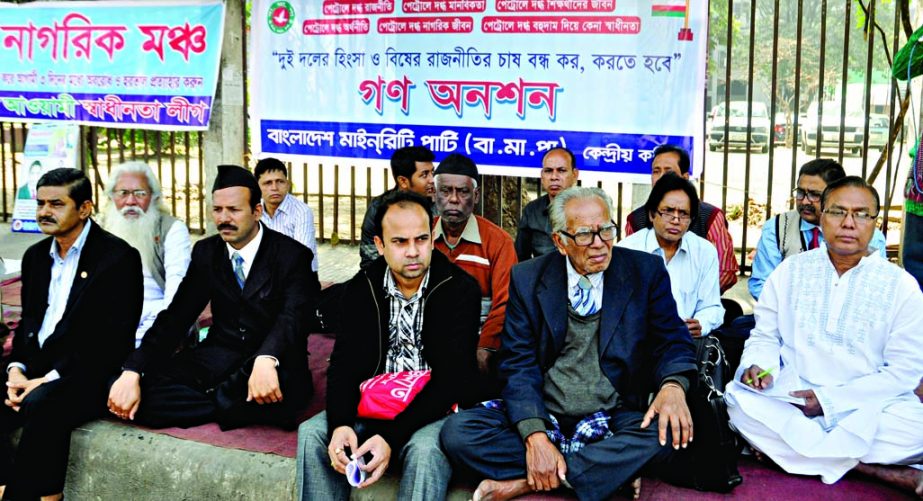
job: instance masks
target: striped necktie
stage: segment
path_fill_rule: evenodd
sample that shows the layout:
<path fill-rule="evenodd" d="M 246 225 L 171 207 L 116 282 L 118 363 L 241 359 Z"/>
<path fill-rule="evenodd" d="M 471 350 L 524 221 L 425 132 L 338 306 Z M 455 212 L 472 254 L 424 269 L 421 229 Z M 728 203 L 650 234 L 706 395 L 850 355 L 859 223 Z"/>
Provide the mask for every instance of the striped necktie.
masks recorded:
<path fill-rule="evenodd" d="M 577 286 L 573 291 L 571 295 L 571 305 L 578 314 L 582 316 L 594 315 L 597 311 L 597 307 L 592 295 L 592 284 L 586 276 L 581 276 L 578 281 Z"/>
<path fill-rule="evenodd" d="M 243 268 L 244 260 L 242 256 L 237 252 L 232 253 L 233 271 L 238 284 L 241 289 L 245 288 L 244 287 L 245 281 L 245 277 Z"/>

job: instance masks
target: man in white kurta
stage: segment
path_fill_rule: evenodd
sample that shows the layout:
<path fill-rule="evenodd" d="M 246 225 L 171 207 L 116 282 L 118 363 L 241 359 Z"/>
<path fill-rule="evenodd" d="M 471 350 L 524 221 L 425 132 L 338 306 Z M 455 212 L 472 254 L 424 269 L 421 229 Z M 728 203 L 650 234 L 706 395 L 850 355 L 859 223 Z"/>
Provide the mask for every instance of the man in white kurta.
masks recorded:
<path fill-rule="evenodd" d="M 820 476 L 825 483 L 834 483 L 857 465 L 912 465 L 923 461 L 923 405 L 913 392 L 923 372 L 923 293 L 910 275 L 867 249 L 878 210 L 877 192 L 848 185 L 824 194 L 829 200 L 822 219 L 825 234 L 835 236 L 824 246 L 786 259 L 768 279 L 755 310 L 756 326 L 745 346 L 736 378 L 727 387 L 726 398 L 732 426 L 753 446 L 790 473 Z M 843 262 L 850 245 L 864 250 L 844 267 Z M 866 210 L 852 202 L 864 195 L 876 199 Z M 757 376 L 770 369 L 770 377 Z M 799 401 L 801 408 L 785 400 Z"/>

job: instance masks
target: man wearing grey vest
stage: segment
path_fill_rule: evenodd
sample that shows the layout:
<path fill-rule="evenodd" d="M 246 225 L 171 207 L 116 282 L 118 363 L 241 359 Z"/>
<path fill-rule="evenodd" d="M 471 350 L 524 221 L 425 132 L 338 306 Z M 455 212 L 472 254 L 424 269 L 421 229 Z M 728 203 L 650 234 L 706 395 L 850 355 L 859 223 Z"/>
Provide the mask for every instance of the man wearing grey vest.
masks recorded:
<path fill-rule="evenodd" d="M 171 216 L 162 199 L 162 189 L 151 168 L 145 162 L 128 162 L 118 166 L 111 172 L 107 185 L 106 194 L 109 200 L 104 212 L 103 225 L 105 229 L 126 241 L 141 253 L 144 281 L 144 301 L 142 313 L 136 332 L 135 347 L 139 346 L 144 335 L 153 323 L 158 313 L 169 305 L 182 279 L 185 275 L 191 259 L 191 241 L 189 231 L 183 222 Z"/>

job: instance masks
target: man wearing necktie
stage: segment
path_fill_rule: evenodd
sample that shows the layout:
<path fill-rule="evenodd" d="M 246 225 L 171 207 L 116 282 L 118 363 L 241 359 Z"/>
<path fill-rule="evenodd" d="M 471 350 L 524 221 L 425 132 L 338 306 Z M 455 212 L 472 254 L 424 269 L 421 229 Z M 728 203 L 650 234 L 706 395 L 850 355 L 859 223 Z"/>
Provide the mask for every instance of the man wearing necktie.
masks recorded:
<path fill-rule="evenodd" d="M 260 189 L 252 173 L 238 166 L 222 165 L 214 183 L 212 214 L 219 234 L 199 241 L 194 247 L 190 266 L 169 307 L 160 313 L 140 345 L 125 361 L 122 374 L 110 388 L 108 407 L 113 414 L 151 427 L 192 426 L 215 420 L 224 430 L 258 422 L 294 429 L 296 414 L 314 391 L 307 363 L 307 329 L 319 292 L 318 274 L 310 269 L 311 250 L 292 239 L 261 225 Z M 210 301 L 213 320 L 206 339 L 195 347 L 175 353 L 187 331 Z"/>
<path fill-rule="evenodd" d="M 549 210 L 557 253 L 544 255 L 513 266 L 498 369 L 506 384 L 499 399 L 449 417 L 441 433 L 442 444 L 453 465 L 482 477 L 474 499 L 506 499 L 536 491 L 548 491 L 563 485 L 574 489 L 579 499 L 607 499 L 622 486 L 630 483 L 643 471 L 687 484 L 691 481 L 692 420 L 684 397 L 695 372 L 694 345 L 672 297 L 669 277 L 661 257 L 633 250 L 612 247 L 617 232 L 610 197 L 599 188 L 573 187 L 558 194 Z"/>

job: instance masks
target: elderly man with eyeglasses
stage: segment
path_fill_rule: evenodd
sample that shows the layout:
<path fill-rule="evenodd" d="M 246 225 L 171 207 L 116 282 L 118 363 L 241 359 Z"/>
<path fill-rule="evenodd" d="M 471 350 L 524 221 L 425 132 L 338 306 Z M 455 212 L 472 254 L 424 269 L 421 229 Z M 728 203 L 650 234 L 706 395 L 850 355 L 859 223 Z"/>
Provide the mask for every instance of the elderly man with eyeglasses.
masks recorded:
<path fill-rule="evenodd" d="M 473 499 L 507 499 L 535 491 L 548 491 L 563 485 L 574 489 L 579 499 L 607 499 L 623 485 L 630 485 L 643 469 L 676 482 L 690 483 L 693 430 L 685 395 L 695 371 L 693 342 L 671 295 L 669 276 L 660 256 L 612 246 L 617 233 L 610 197 L 599 188 L 574 187 L 557 194 L 549 210 L 557 253 L 544 255 L 513 266 L 500 354 L 500 373 L 505 382 L 501 400 L 491 401 L 449 417 L 441 432 L 442 444 L 453 465 L 482 478 Z"/>
<path fill-rule="evenodd" d="M 140 252 L 143 267 L 144 303 L 141 317 L 136 331 L 135 347 L 140 346 L 141 340 L 154 321 L 158 313 L 170 304 L 189 266 L 191 259 L 191 241 L 189 232 L 185 224 L 172 216 L 163 201 L 161 186 L 150 166 L 143 162 L 136 161 L 120 164 L 110 174 L 106 191 L 108 202 L 105 206 L 102 223 L 104 228 L 127 242 Z"/>
<path fill-rule="evenodd" d="M 845 169 L 833 159 L 822 158 L 809 161 L 800 168 L 796 188 L 792 193 L 797 209 L 779 214 L 771 218 L 764 224 L 752 266 L 752 273 L 748 283 L 748 288 L 754 299 L 759 299 L 766 279 L 779 265 L 786 258 L 821 246 L 825 240 L 819 224 L 821 195 L 828 184 L 846 176 Z M 886 239 L 881 231 L 875 230 L 870 246 L 882 256 L 886 258 Z"/>
<path fill-rule="evenodd" d="M 725 311 L 721 303 L 719 284 L 719 268 L 717 250 L 708 241 L 689 231 L 691 222 L 698 216 L 699 200 L 695 188 L 689 181 L 670 173 L 661 177 L 654 186 L 645 205 L 652 227 L 642 229 L 619 242 L 619 246 L 653 254 L 662 257 L 670 276 L 671 289 L 680 316 L 684 320 L 693 338 L 705 336 L 724 322 Z"/>
<path fill-rule="evenodd" d="M 792 474 L 819 475 L 825 483 L 834 483 L 850 470 L 868 474 L 923 495 L 923 475 L 919 470 L 923 455 L 923 406 L 913 392 L 923 374 L 923 295 L 911 274 L 881 258 L 870 245 L 881 204 L 876 190 L 860 177 L 850 176 L 830 183 L 822 194 L 820 222 L 827 245 L 787 259 L 771 274 L 755 310 L 756 326 L 746 343 L 739 370 L 725 392 L 732 426 L 756 449 Z"/>

